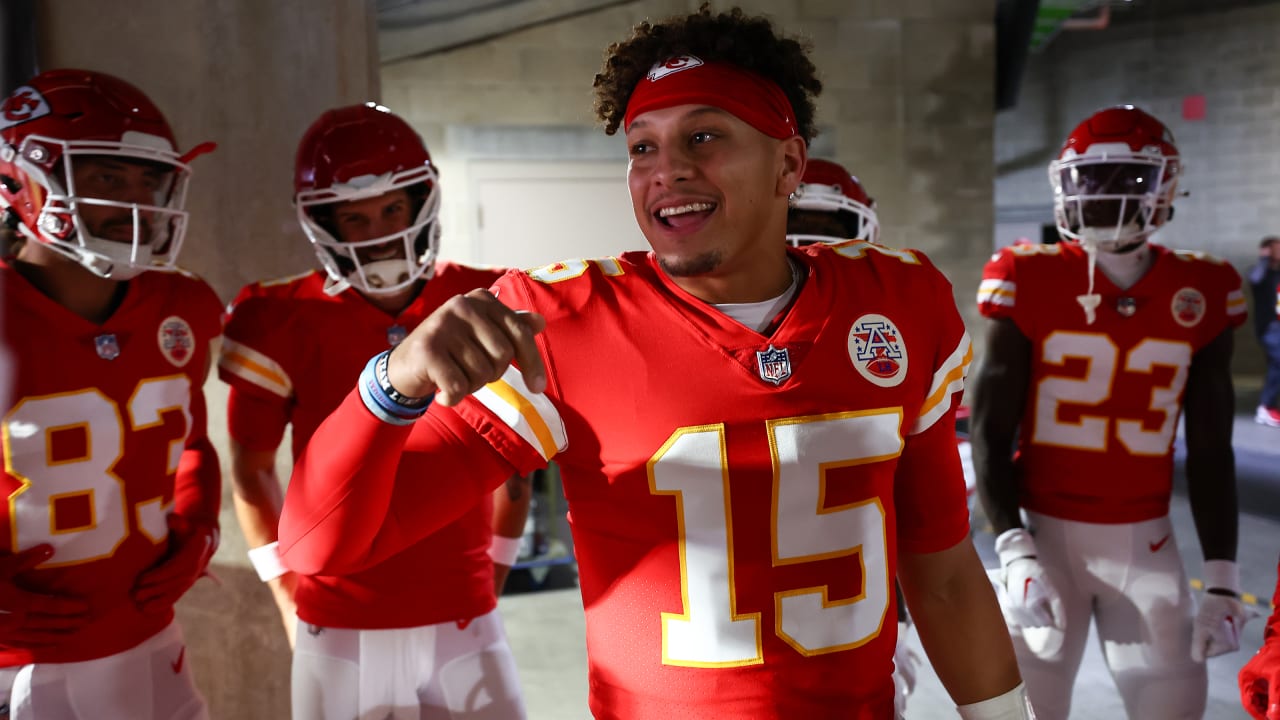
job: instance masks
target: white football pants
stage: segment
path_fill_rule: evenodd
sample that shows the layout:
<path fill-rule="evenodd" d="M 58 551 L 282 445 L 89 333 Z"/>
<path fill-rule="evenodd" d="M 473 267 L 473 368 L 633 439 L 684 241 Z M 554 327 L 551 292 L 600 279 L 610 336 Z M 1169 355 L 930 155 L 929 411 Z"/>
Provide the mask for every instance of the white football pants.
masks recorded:
<path fill-rule="evenodd" d="M 455 621 L 406 629 L 360 630 L 315 627 L 299 621 L 292 670 L 292 716 L 297 720 L 522 720 L 526 717 L 515 664 L 497 609 L 461 627 Z"/>
<path fill-rule="evenodd" d="M 45 663 L 0 669 L 0 697 L 9 698 L 9 720 L 207 720 L 209 716 L 203 699 L 194 684 L 180 627 L 175 622 L 137 646 L 113 655 L 89 661 L 66 663 Z"/>
<path fill-rule="evenodd" d="M 1019 666 L 1038 720 L 1068 720 L 1071 694 L 1089 632 L 1090 621 L 1094 619 L 1106 664 L 1119 690 L 1130 720 L 1199 720 L 1205 712 L 1207 693 L 1206 665 L 1192 661 L 1190 654 L 1192 623 L 1196 610 L 1168 517 L 1127 524 L 1099 524 L 1071 521 L 1027 512 L 1028 526 L 1034 535 L 1039 558 L 1054 587 L 1061 593 L 1067 619 L 1065 632 L 1051 628 L 1011 628 Z"/>

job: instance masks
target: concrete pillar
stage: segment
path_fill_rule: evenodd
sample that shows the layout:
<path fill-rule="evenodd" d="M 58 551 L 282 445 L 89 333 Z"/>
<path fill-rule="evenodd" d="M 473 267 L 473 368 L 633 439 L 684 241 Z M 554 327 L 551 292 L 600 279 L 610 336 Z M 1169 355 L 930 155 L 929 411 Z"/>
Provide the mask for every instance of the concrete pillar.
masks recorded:
<path fill-rule="evenodd" d="M 220 145 L 214 154 L 195 159 L 188 206 L 192 220 L 180 264 L 206 278 L 226 301 L 246 282 L 296 273 L 314 266 L 314 256 L 296 222 L 291 203 L 293 153 L 305 127 L 326 108 L 373 99 L 380 95 L 373 0 L 131 0 L 127 4 L 94 0 L 59 0 L 41 3 L 38 19 L 40 68 L 79 67 L 117 74 L 145 91 L 168 117 L 183 150 L 208 139 Z M 244 543 L 230 507 L 230 477 L 224 482 L 223 542 L 212 569 L 222 584 L 202 579 L 179 605 L 179 616 L 188 640 L 188 657 L 214 718 L 288 718 L 290 653 L 270 594 L 247 564 Z M 207 384 L 210 430 L 226 471 L 225 386 L 215 378 Z"/>

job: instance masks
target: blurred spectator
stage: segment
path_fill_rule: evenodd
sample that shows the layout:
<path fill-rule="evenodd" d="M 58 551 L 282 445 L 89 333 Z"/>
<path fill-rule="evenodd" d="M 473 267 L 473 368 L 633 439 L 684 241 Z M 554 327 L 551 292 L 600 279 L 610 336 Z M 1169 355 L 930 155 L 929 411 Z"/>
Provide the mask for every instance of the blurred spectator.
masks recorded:
<path fill-rule="evenodd" d="M 1280 236 L 1267 236 L 1260 242 L 1258 263 L 1248 274 L 1254 297 L 1254 325 L 1255 333 L 1265 353 L 1267 366 L 1259 404 L 1254 417 L 1257 423 L 1273 427 L 1280 427 L 1280 338 L 1280 322 L 1274 309 L 1277 303 L 1277 287 L 1280 283 Z"/>

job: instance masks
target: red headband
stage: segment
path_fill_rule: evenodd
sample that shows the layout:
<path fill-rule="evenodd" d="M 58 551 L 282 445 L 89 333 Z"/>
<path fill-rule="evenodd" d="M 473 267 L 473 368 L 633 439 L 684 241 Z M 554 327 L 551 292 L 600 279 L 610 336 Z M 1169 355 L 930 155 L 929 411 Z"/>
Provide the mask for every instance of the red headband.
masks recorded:
<path fill-rule="evenodd" d="M 797 125 L 790 102 L 777 84 L 760 75 L 726 62 L 705 62 L 695 56 L 678 56 L 655 65 L 635 87 L 629 100 L 624 121 L 624 132 L 628 130 L 636 117 L 646 112 L 686 104 L 710 105 L 727 111 L 768 136 L 779 139 L 786 139 L 797 134 Z"/>

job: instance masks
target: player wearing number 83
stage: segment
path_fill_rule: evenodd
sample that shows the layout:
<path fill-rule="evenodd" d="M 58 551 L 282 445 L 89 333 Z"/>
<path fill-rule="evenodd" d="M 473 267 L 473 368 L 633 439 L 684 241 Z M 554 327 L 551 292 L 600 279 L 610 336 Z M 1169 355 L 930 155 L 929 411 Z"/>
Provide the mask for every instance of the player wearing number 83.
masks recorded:
<path fill-rule="evenodd" d="M 8 703 L 13 720 L 168 719 L 206 718 L 204 703 L 193 684 L 172 606 L 203 572 L 217 544 L 220 474 L 216 455 L 206 435 L 202 387 L 210 362 L 210 343 L 220 335 L 221 303 L 208 285 L 173 266 L 187 224 L 183 204 L 192 153 L 178 154 L 171 129 L 158 109 L 137 89 L 114 77 L 88 71 L 52 70 L 19 87 L 0 107 L 0 210 L 24 240 L 15 256 L 0 262 L 3 308 L 0 385 L 7 507 L 0 528 L 0 702 Z"/>
<path fill-rule="evenodd" d="M 597 111 L 610 133 L 623 126 L 630 154 L 629 183 L 635 215 L 653 250 L 506 274 L 492 289 L 455 298 L 419 325 L 385 362 L 376 358 L 357 389 L 320 427 L 294 470 L 279 531 L 283 559 L 304 571 L 344 571 L 377 561 L 444 523 L 515 472 L 559 463 L 568 497 L 586 616 L 591 711 L 598 719 L 894 718 L 894 574 L 898 576 L 933 663 L 966 718 L 1028 718 L 1014 657 L 995 599 L 968 537 L 965 488 L 954 440 L 953 403 L 969 362 L 970 345 L 945 278 L 921 255 L 860 242 L 800 249 L 786 245 L 787 200 L 804 173 L 818 82 L 800 43 L 777 36 L 770 22 L 735 11 L 717 15 L 706 10 L 637 28 L 633 37 L 613 47 L 597 82 Z M 424 414 L 396 397 L 434 394 L 436 400 Z"/>
<path fill-rule="evenodd" d="M 1074 680 L 1092 620 L 1130 718 L 1200 718 L 1207 702 L 1205 658 L 1238 648 L 1238 632 L 1248 615 L 1240 601 L 1235 563 L 1237 516 L 1231 433 L 1233 404 L 1230 364 L 1233 331 L 1247 316 L 1239 278 L 1232 266 L 1200 254 L 1175 251 L 1146 241 L 1170 216 L 1182 163 L 1167 127 L 1132 105 L 1097 111 L 1073 131 L 1050 169 L 1062 244 L 1013 246 L 999 251 L 986 266 L 977 302 L 989 320 L 986 352 L 973 400 L 973 445 L 979 490 L 995 530 L 1002 567 L 997 574 L 1032 703 L 1041 718 L 1067 719 Z M 1168 517 L 1172 483 L 1174 433 L 1185 402 L 1189 497 L 1204 556 L 1207 589 L 1196 612 Z"/>

